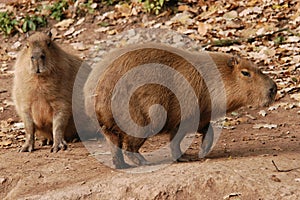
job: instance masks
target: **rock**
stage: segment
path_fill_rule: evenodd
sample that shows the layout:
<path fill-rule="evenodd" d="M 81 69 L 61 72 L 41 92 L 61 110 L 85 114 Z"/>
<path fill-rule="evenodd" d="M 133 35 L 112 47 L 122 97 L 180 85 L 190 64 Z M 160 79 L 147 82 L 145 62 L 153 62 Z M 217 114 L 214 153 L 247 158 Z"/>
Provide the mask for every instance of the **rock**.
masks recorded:
<path fill-rule="evenodd" d="M 6 178 L 0 177 L 0 184 L 3 184 L 6 180 Z"/>

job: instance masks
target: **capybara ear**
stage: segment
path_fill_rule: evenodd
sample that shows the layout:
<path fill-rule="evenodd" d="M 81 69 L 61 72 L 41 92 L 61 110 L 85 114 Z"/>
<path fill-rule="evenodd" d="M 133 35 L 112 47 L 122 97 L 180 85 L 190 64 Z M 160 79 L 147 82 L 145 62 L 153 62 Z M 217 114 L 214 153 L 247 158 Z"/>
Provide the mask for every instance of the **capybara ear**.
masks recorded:
<path fill-rule="evenodd" d="M 49 38 L 47 41 L 47 46 L 49 47 L 51 44 L 52 39 L 53 41 L 52 37 L 52 33 L 51 30 L 48 30 L 46 33 Z"/>
<path fill-rule="evenodd" d="M 227 64 L 229 67 L 234 68 L 234 66 L 237 66 L 240 62 L 241 59 L 240 56 L 237 55 L 232 57 L 228 60 Z"/>
<path fill-rule="evenodd" d="M 52 39 L 52 34 L 51 30 L 49 30 L 45 33 L 49 36 L 48 37 Z"/>

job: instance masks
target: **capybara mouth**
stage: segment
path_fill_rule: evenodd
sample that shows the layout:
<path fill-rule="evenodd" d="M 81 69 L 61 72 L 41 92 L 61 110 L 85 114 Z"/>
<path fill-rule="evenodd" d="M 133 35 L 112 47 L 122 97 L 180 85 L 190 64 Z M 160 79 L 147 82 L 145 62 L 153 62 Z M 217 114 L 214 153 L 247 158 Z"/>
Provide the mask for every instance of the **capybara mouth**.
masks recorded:
<path fill-rule="evenodd" d="M 268 100 L 262 104 L 264 105 L 262 106 L 266 107 L 270 106 L 275 100 L 275 99 L 277 92 L 277 85 L 273 82 L 272 81 L 272 86 L 269 90 L 268 96 Z"/>
<path fill-rule="evenodd" d="M 269 100 L 265 102 L 263 102 L 262 107 L 269 107 L 275 100 L 275 95 L 273 96 L 274 95 L 270 96 L 269 95 Z"/>

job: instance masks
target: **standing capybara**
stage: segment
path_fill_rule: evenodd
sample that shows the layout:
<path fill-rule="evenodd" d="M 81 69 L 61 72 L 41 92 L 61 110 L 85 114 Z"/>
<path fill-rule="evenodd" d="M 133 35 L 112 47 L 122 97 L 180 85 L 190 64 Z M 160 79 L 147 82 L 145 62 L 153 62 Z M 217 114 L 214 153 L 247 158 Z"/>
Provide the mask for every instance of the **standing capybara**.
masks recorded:
<path fill-rule="evenodd" d="M 205 134 L 212 118 L 218 117 L 218 111 L 213 113 L 213 108 L 225 113 L 247 105 L 265 106 L 273 102 L 277 91 L 276 84 L 249 61 L 238 57 L 223 53 L 203 52 L 195 54 L 165 46 L 140 45 L 116 57 L 107 58 L 111 61 L 100 77 L 92 94 L 85 93 L 86 98 L 93 97 L 95 110 L 98 121 L 103 133 L 110 144 L 112 153 L 113 164 L 118 168 L 125 168 L 130 166 L 124 161 L 122 150 L 132 162 L 138 165 L 147 163 L 144 157 L 139 153 L 139 149 L 153 132 L 159 133 L 166 132 L 170 135 L 170 145 L 173 159 L 180 161 L 181 153 L 180 144 L 185 135 L 193 130 L 194 119 L 199 119 L 196 131 Z M 196 106 L 189 103 L 184 106 L 179 102 L 189 102 L 190 95 L 183 84 L 184 80 L 177 78 L 182 75 L 192 88 L 196 98 Z M 142 83 L 143 79 L 147 80 L 153 73 L 162 80 L 163 84 L 159 84 L 155 78 L 147 83 L 133 86 L 137 82 Z M 193 122 L 184 127 L 185 134 L 177 135 L 181 122 Z M 167 114 L 154 115 L 158 105 L 162 106 Z M 89 88 L 94 84 L 95 76 L 87 81 L 85 88 Z M 171 70 L 167 73 L 159 71 L 161 66 L 168 66 Z M 220 89 L 223 84 L 225 98 L 220 96 Z M 124 100 L 119 94 L 125 94 L 130 93 L 130 98 L 124 96 Z M 128 127 L 133 126 L 130 121 L 134 121 L 135 125 L 144 128 Z M 217 72 L 212 72 L 212 65 L 216 66 Z M 126 114 L 126 109 L 129 109 L 129 118 Z M 142 72 L 134 74 L 139 68 Z M 184 114 L 182 109 L 190 110 Z M 200 71 L 196 69 L 195 64 L 199 67 Z M 224 102 L 224 108 L 219 106 Z M 100 70 L 94 67 L 94 71 Z M 174 75 L 172 71 L 179 73 Z M 171 88 L 166 87 L 167 83 Z M 134 75 L 130 78 L 130 73 Z M 134 92 L 130 91 L 134 87 Z M 127 104 L 123 102 L 128 100 Z M 95 72 L 90 75 L 94 76 Z"/>
<path fill-rule="evenodd" d="M 66 140 L 70 141 L 78 137 L 77 135 L 72 116 L 72 94 L 73 84 L 78 70 L 82 63 L 81 59 L 68 53 L 63 50 L 51 39 L 49 35 L 38 32 L 28 37 L 26 45 L 19 55 L 15 64 L 15 73 L 13 89 L 13 98 L 17 112 L 25 125 L 26 136 L 26 140 L 20 151 L 23 152 L 29 151 L 30 152 L 34 149 L 35 133 L 44 138 L 43 142 L 53 142 L 51 152 L 56 152 L 61 149 L 65 150 L 67 146 Z"/>

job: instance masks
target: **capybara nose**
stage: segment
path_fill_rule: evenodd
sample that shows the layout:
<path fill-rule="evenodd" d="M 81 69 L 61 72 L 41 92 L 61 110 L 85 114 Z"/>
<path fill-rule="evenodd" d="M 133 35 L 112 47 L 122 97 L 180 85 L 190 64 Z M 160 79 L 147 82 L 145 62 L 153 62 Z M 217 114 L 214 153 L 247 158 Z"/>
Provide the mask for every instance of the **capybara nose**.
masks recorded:
<path fill-rule="evenodd" d="M 270 96 L 273 100 L 275 98 L 277 91 L 277 86 L 273 81 L 271 88 L 269 89 L 270 93 Z"/>

